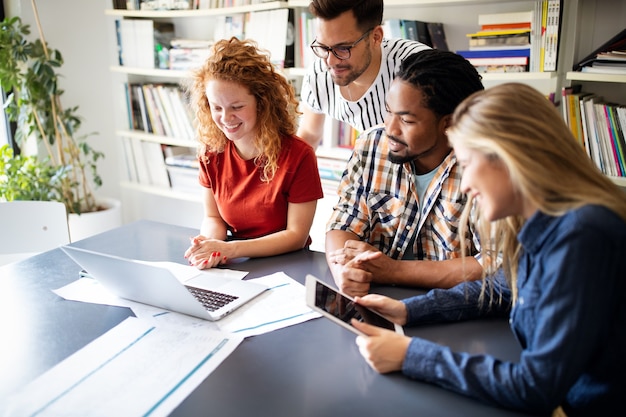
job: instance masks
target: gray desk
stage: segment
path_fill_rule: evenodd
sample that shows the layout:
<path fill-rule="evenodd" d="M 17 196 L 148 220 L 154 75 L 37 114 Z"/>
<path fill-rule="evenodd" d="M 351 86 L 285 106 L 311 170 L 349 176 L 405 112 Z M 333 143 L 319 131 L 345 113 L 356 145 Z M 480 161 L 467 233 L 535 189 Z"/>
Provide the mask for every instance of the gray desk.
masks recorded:
<path fill-rule="evenodd" d="M 492 407 L 430 385 L 408 379 L 400 374 L 380 375 L 371 370 L 359 354 L 352 333 L 324 319 L 315 319 L 302 324 L 246 339 L 173 413 L 174 417 L 209 415 L 224 417 L 337 416 L 482 416 L 506 416 L 523 415 Z M 50 291 L 76 280 L 80 268 L 58 248 L 18 263 L 0 267 L 0 401 L 132 314 L 129 309 L 62 300 Z M 122 256 L 152 261 L 167 260 L 185 262 L 182 255 L 194 230 L 155 222 L 141 221 L 77 242 L 73 245 Z M 480 321 L 406 329 L 408 334 L 417 335 L 465 351 L 491 353 L 503 359 L 517 359 L 520 351 L 505 320 L 487 321 Z M 261 259 L 244 260 L 230 264 L 229 268 L 249 271 L 248 279 L 282 271 L 302 283 L 307 272 L 332 282 L 323 254 L 304 250 L 285 255 Z M 415 289 L 380 286 L 375 291 L 398 298 L 416 294 Z"/>

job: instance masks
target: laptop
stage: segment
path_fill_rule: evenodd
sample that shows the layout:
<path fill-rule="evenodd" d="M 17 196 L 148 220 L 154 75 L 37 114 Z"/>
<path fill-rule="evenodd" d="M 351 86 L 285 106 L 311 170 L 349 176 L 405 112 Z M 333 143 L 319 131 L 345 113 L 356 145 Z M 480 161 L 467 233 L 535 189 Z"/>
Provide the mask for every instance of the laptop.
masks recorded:
<path fill-rule="evenodd" d="M 71 246 L 62 246 L 61 249 L 108 290 L 119 297 L 204 319 L 212 321 L 218 320 L 264 292 L 268 287 L 263 284 L 226 277 L 212 276 L 198 271 L 198 276 L 187 280 L 184 285 L 169 269 L 133 260 Z"/>

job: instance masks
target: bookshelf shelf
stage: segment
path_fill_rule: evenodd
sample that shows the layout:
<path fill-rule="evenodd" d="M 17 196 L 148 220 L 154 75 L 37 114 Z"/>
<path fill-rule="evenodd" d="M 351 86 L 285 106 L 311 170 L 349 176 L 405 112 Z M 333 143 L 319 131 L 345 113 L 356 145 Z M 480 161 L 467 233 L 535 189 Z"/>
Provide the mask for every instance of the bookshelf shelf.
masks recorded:
<path fill-rule="evenodd" d="M 150 185 L 140 184 L 135 182 L 123 181 L 120 187 L 130 190 L 144 193 L 184 201 L 199 203 L 203 202 L 200 194 L 194 194 L 176 191 L 170 189 Z"/>
<path fill-rule="evenodd" d="M 179 139 L 167 136 L 162 136 L 148 133 L 140 131 L 128 130 L 117 130 L 116 133 L 117 136 L 122 137 L 149 142 L 153 142 L 168 145 L 184 147 L 197 147 L 197 142 L 184 139 Z"/>
<path fill-rule="evenodd" d="M 619 177 L 609 176 L 610 179 L 616 184 L 621 187 L 622 187 L 626 188 L 626 177 Z"/>
<path fill-rule="evenodd" d="M 461 4 L 470 5 L 479 4 L 500 3 L 504 2 L 501 0 L 385 0 L 384 4 L 385 8 L 393 7 L 426 6 L 440 6 L 463 5 Z M 288 0 L 288 7 L 308 7 L 310 0 Z"/>
<path fill-rule="evenodd" d="M 626 74 L 610 74 L 588 73 L 571 71 L 566 73 L 566 79 L 572 81 L 587 81 L 591 82 L 614 83 L 626 83 Z"/>
<path fill-rule="evenodd" d="M 272 1 L 253 5 L 193 10 L 135 10 L 113 9 L 105 9 L 105 15 L 122 17 L 145 18 L 164 18 L 195 17 L 218 16 L 252 12 L 277 9 L 289 7 L 288 2 L 280 1 Z"/>
<path fill-rule="evenodd" d="M 132 67 L 118 66 L 111 66 L 109 71 L 120 73 L 132 75 L 138 75 L 150 77 L 165 78 L 178 79 L 182 79 L 188 76 L 189 72 L 185 71 L 162 69 L 153 69 Z"/>
<path fill-rule="evenodd" d="M 483 80 L 488 81 L 504 81 L 509 82 L 526 80 L 524 81 L 541 80 L 553 80 L 557 78 L 557 73 L 553 72 L 522 72 L 518 73 L 486 73 L 482 74 Z"/>
<path fill-rule="evenodd" d="M 342 160 L 347 161 L 351 154 L 352 153 L 352 149 L 340 147 L 318 147 L 316 151 L 316 156 L 324 158 Z"/>
<path fill-rule="evenodd" d="M 177 79 L 182 79 L 189 76 L 189 72 L 185 71 L 158 69 L 152 69 L 118 66 L 111 66 L 110 70 L 114 72 L 133 75 L 139 75 L 144 76 Z M 528 72 L 524 73 L 488 73 L 482 74 L 484 80 L 495 81 L 530 80 L 548 80 L 556 78 L 556 73 L 552 72 Z M 300 77 L 306 75 L 306 68 L 300 67 L 286 68 L 282 71 L 288 76 Z M 626 76 L 617 76 L 625 80 Z"/>

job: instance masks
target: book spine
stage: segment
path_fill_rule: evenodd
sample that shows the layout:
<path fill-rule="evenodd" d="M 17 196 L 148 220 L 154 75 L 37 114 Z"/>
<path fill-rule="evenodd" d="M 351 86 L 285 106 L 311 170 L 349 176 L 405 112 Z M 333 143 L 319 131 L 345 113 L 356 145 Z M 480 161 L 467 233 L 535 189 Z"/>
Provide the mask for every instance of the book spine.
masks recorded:
<path fill-rule="evenodd" d="M 519 23 L 530 22 L 532 18 L 532 11 L 519 11 L 521 12 L 497 13 L 479 14 L 478 19 L 478 24 L 482 26 L 485 25 L 491 25 L 513 23 Z"/>
<path fill-rule="evenodd" d="M 509 65 L 528 65 L 528 57 L 494 57 L 492 58 L 465 58 L 474 66 Z"/>
<path fill-rule="evenodd" d="M 155 103 L 152 95 L 144 84 L 141 88 L 141 92 L 143 93 L 149 118 L 151 122 L 151 133 L 158 135 L 166 135 Z"/>
<path fill-rule="evenodd" d="M 605 103 L 594 103 L 596 126 L 597 124 L 600 153 L 602 162 L 602 171 L 607 175 L 616 176 L 616 172 L 612 155 L 612 151 L 608 134 L 608 128 L 604 111 Z"/>
<path fill-rule="evenodd" d="M 156 94 L 159 98 L 161 103 L 164 110 L 165 117 L 172 129 L 172 136 L 178 138 L 183 138 L 183 134 L 180 127 L 175 115 L 169 96 L 169 95 L 165 89 L 169 88 L 164 85 L 157 85 L 155 91 L 156 89 Z"/>
<path fill-rule="evenodd" d="M 598 169 L 602 171 L 602 167 L 601 154 L 599 146 L 599 140 L 598 127 L 596 121 L 595 113 L 594 109 L 597 98 L 595 96 L 589 100 L 585 102 L 585 112 L 587 119 L 588 128 L 589 136 L 589 142 L 592 160 L 593 160 Z"/>
<path fill-rule="evenodd" d="M 548 7 L 546 29 L 546 36 L 545 57 L 543 69 L 544 72 L 556 71 L 558 52 L 559 39 L 561 8 L 561 0 L 548 0 Z"/>
<path fill-rule="evenodd" d="M 620 143 L 622 151 L 622 155 L 625 171 L 626 169 L 626 106 L 619 106 L 615 108 L 616 120 L 616 124 L 618 128 L 619 134 Z"/>
<path fill-rule="evenodd" d="M 467 59 L 472 58 L 492 58 L 515 57 L 530 57 L 530 48 L 521 48 L 519 49 L 489 50 L 490 49 L 478 50 L 458 50 L 456 53 L 462 56 Z"/>

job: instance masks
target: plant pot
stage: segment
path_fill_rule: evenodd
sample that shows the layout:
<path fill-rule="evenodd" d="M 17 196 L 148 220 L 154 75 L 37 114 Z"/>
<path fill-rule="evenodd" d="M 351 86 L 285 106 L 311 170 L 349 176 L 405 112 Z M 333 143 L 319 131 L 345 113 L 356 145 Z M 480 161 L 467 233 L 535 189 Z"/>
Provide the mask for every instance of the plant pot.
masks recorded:
<path fill-rule="evenodd" d="M 84 213 L 79 215 L 75 214 L 70 214 L 68 219 L 70 236 L 71 243 L 105 231 L 121 226 L 122 222 L 121 207 L 121 201 L 110 198 L 99 198 L 98 201 L 106 209 L 95 212 Z"/>

